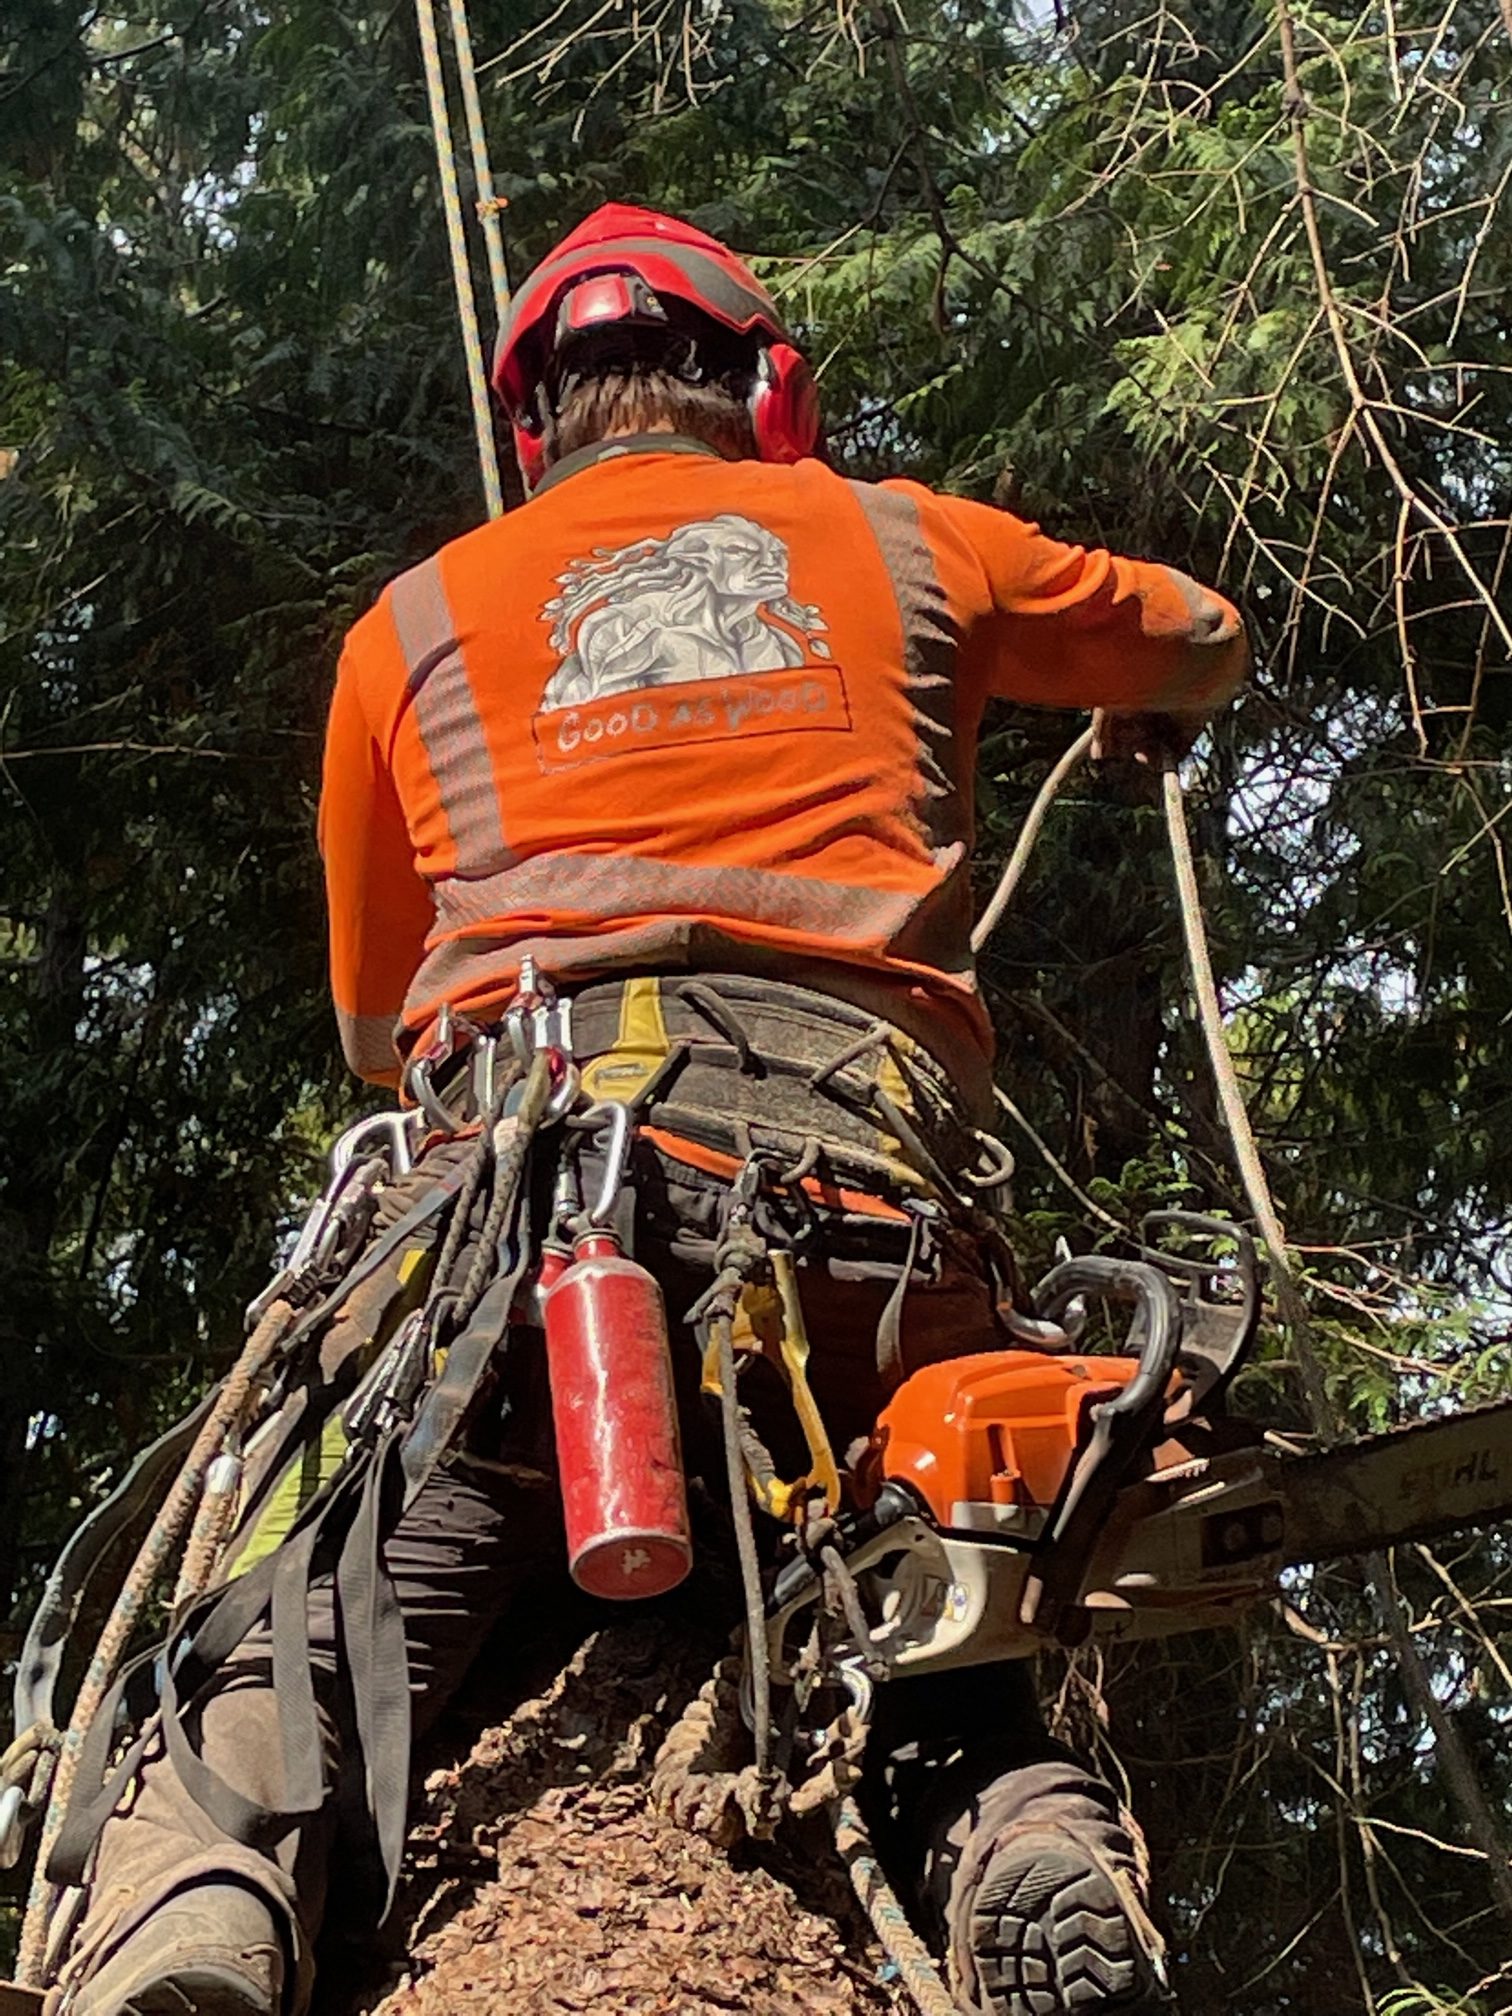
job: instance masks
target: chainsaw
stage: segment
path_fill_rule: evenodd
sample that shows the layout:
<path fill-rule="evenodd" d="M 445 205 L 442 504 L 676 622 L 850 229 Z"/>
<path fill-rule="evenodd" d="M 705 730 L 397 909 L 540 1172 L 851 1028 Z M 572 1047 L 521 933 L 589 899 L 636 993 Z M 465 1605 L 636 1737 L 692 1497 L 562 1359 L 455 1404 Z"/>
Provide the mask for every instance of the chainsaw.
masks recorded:
<path fill-rule="evenodd" d="M 1422 1420 L 1334 1448 L 1306 1450 L 1227 1411 L 1227 1389 L 1253 1350 L 1261 1308 L 1255 1242 L 1234 1224 L 1171 1210 L 1145 1218 L 1139 1258 L 1075 1257 L 1056 1265 L 1036 1290 L 1037 1330 L 1064 1338 L 1062 1349 L 1011 1349 L 953 1359 L 917 1370 L 897 1388 L 856 1471 L 856 1505 L 836 1518 L 837 1545 L 860 1602 L 869 1642 L 848 1649 L 874 1679 L 1026 1657 L 1047 1646 L 1144 1639 L 1224 1624 L 1276 1591 L 1283 1570 L 1495 1522 L 1512 1514 L 1512 1400 Z M 800 1556 L 780 1571 L 766 1607 L 772 1678 L 791 1685 L 825 1584 L 817 1566 Z M 1117 1351 L 1082 1350 L 1091 1311 L 1128 1318 Z"/>

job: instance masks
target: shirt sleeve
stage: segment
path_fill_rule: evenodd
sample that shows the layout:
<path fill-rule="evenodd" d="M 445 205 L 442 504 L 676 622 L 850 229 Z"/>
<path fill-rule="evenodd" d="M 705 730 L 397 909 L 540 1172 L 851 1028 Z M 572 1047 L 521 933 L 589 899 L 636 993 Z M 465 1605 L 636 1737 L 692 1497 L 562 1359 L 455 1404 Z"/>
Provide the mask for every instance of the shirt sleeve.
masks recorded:
<path fill-rule="evenodd" d="M 935 497 L 952 534 L 970 545 L 986 579 L 992 613 L 985 627 L 988 689 L 997 696 L 1035 705 L 1207 716 L 1231 697 L 1248 672 L 1249 652 L 1241 618 L 1231 602 L 1174 568 L 1055 541 L 1008 512 L 958 499 Z"/>
<path fill-rule="evenodd" d="M 401 1072 L 394 1031 L 412 978 L 420 962 L 434 913 L 429 886 L 416 869 L 413 848 L 390 769 L 362 702 L 359 634 L 355 632 L 343 654 L 327 729 L 319 823 L 328 905 L 331 985 L 343 1050 L 351 1069 L 372 1082 L 396 1086 Z"/>

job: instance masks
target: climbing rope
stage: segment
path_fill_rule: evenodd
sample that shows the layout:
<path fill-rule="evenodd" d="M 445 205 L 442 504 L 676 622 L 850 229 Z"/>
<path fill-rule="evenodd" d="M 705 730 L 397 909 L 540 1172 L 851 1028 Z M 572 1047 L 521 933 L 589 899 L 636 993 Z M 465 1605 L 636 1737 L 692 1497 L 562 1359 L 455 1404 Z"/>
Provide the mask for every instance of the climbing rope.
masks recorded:
<path fill-rule="evenodd" d="M 769 1649 L 766 1634 L 755 1540 L 739 1431 L 739 1408 L 730 1318 L 717 1315 L 710 1328 L 716 1342 L 721 1382 L 721 1414 L 728 1486 L 747 1613 L 747 1655 L 752 1676 L 753 1714 L 753 1741 L 758 1784 L 765 1786 L 770 1778 L 772 1735 Z"/>
<path fill-rule="evenodd" d="M 1245 1193 L 1258 1228 L 1271 1256 L 1271 1270 L 1283 1319 L 1290 1327 L 1307 1320 L 1305 1305 L 1287 1261 L 1285 1235 L 1271 1194 L 1229 1049 L 1213 971 L 1178 766 L 1170 762 L 1162 773 L 1163 802 L 1194 996 L 1218 1095 Z M 1011 855 L 990 900 L 971 932 L 972 951 L 979 951 L 1000 922 L 1022 878 L 1048 812 L 1061 787 L 1092 746 L 1095 731 L 1089 726 L 1063 753 L 1043 783 L 1028 812 Z M 1111 1225 L 1117 1223 L 1080 1191 L 1016 1107 L 1000 1093 L 1000 1103 L 1025 1130 L 1082 1203 Z"/>
<path fill-rule="evenodd" d="M 1307 1308 L 1288 1263 L 1285 1238 L 1241 1092 L 1226 1034 L 1215 982 L 1178 766 L 1171 762 L 1162 773 L 1163 802 L 1194 996 L 1217 1092 L 1245 1194 L 1271 1260 L 1271 1272 L 1283 1321 L 1293 1331 L 1307 1323 Z M 1020 882 L 1047 814 L 1063 783 L 1092 747 L 1094 732 L 1090 726 L 1066 749 L 1045 780 L 1031 806 L 1003 874 L 971 934 L 972 950 L 978 952 L 1000 922 Z M 1051 1167 L 1087 1209 L 1118 1230 L 1117 1222 L 1083 1193 L 1019 1110 L 999 1091 L 999 1102 L 1030 1136 Z M 1328 1413 L 1320 1388 L 1308 1394 L 1314 1416 Z M 1304 1359 L 1304 1379 L 1310 1375 Z"/>
<path fill-rule="evenodd" d="M 1089 726 L 1064 752 L 1043 783 L 1024 821 L 1013 851 L 990 900 L 971 933 L 971 951 L 977 953 L 998 926 L 1022 878 L 1050 807 L 1066 779 L 1091 749 L 1095 730 Z"/>
<path fill-rule="evenodd" d="M 1174 766 L 1163 777 L 1164 805 L 1184 936 L 1195 1000 L 1216 1088 L 1245 1195 L 1269 1255 L 1270 1271 L 1283 1321 L 1294 1333 L 1308 1324 L 1306 1305 L 1288 1262 L 1286 1241 L 1239 1085 L 1225 1029 L 1214 977 L 1180 778 Z M 1300 1360 L 1315 1425 L 1323 1433 L 1330 1413 L 1310 1344 Z"/>
<path fill-rule="evenodd" d="M 1266 1246 L 1279 1315 L 1299 1370 L 1312 1429 L 1324 1447 L 1339 1442 L 1339 1427 L 1327 1394 L 1306 1300 L 1291 1267 L 1284 1233 L 1235 1072 L 1215 987 L 1180 779 L 1171 767 L 1164 776 L 1164 802 L 1193 986 L 1214 1078 L 1246 1198 Z M 1470 1838 L 1485 1859 L 1490 1886 L 1503 1913 L 1512 1918 L 1512 1867 L 1497 1815 L 1476 1772 L 1460 1732 L 1438 1694 L 1407 1621 L 1386 1555 L 1374 1550 L 1365 1556 L 1366 1583 L 1410 1696 L 1430 1729 L 1446 1787 Z"/>
<path fill-rule="evenodd" d="M 509 304 L 510 289 L 500 213 L 506 202 L 495 193 L 478 88 L 465 0 L 449 0 L 449 17 L 468 130 L 476 194 L 476 209 L 485 240 L 497 326 L 502 326 Z"/>
<path fill-rule="evenodd" d="M 113 1681 L 139 1619 L 189 1519 L 202 1501 L 207 1474 L 227 1439 L 248 1417 L 260 1382 L 275 1357 L 292 1315 L 290 1304 L 279 1299 L 267 1310 L 222 1386 L 167 1497 L 144 1538 L 102 1630 L 60 1745 L 28 1900 L 17 1964 L 17 1981 L 24 1985 L 43 1986 L 54 1893 L 46 1873 L 72 1794 L 85 1741 Z"/>
<path fill-rule="evenodd" d="M 653 1766 L 652 1794 L 655 1805 L 677 1823 L 727 1849 L 744 1837 L 758 1838 L 771 1831 L 771 1799 L 753 1764 L 739 1765 L 745 1732 L 739 1708 L 741 1660 L 734 1656 L 725 1658 L 668 1732 Z M 924 1941 L 915 1933 L 881 1866 L 855 1795 L 869 1725 L 863 1713 L 848 1707 L 821 1739 L 814 1754 L 815 1774 L 787 1797 L 785 1807 L 797 1816 L 827 1806 L 837 1848 L 856 1894 L 888 1958 L 922 2016 L 961 2016 Z"/>
<path fill-rule="evenodd" d="M 834 1802 L 831 1813 L 837 1850 L 845 1864 L 856 1895 L 881 1943 L 921 2016 L 960 2016 L 960 2008 L 946 1985 L 931 1954 L 911 1925 L 877 1858 L 862 1812 L 854 1797 L 847 1793 Z"/>
<path fill-rule="evenodd" d="M 500 516 L 504 506 L 489 401 L 489 390 L 464 223 L 450 115 L 432 0 L 415 0 L 434 145 L 446 221 L 458 317 L 465 356 L 480 468 L 489 517 Z M 457 52 L 465 99 L 476 101 L 476 83 L 464 16 Z M 479 114 L 473 152 L 481 205 L 486 187 L 490 206 L 494 202 Z M 451 0 L 454 38 L 463 0 Z M 494 232 L 498 231 L 496 206 L 490 212 Z M 496 299 L 502 275 L 502 264 L 495 278 Z M 490 269 L 495 257 L 490 245 Z"/>

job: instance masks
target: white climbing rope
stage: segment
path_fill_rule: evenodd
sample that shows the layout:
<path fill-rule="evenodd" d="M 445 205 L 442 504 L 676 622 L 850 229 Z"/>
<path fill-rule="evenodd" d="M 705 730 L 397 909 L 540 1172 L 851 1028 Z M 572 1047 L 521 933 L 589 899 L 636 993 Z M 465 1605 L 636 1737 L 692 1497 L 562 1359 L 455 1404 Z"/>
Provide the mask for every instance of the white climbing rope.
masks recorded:
<path fill-rule="evenodd" d="M 449 17 L 469 137 L 476 194 L 476 209 L 485 240 L 497 327 L 501 328 L 509 307 L 510 287 L 500 213 L 505 205 L 495 192 L 477 81 L 465 0 L 449 0 Z"/>
<path fill-rule="evenodd" d="M 1025 819 L 1014 848 L 991 899 L 972 930 L 971 951 L 977 953 L 998 926 L 1022 878 L 1050 807 L 1066 779 L 1091 749 L 1095 731 L 1089 726 L 1064 752 L 1043 783 Z"/>
<path fill-rule="evenodd" d="M 416 11 L 425 75 L 433 138 L 446 222 L 458 316 L 466 362 L 479 462 L 489 517 L 500 516 L 504 507 L 489 399 L 489 391 L 467 243 L 448 101 L 437 32 L 433 0 L 416 0 Z M 471 72 L 470 40 L 458 44 L 459 65 L 465 80 Z M 462 0 L 453 0 L 453 36 Z M 479 162 L 480 132 L 474 146 L 475 172 Z M 487 176 L 487 148 L 483 148 L 481 175 Z M 498 230 L 496 210 L 491 213 L 494 231 Z M 462 64 L 461 50 L 467 48 L 467 65 Z M 476 100 L 476 81 L 473 77 L 472 96 Z"/>

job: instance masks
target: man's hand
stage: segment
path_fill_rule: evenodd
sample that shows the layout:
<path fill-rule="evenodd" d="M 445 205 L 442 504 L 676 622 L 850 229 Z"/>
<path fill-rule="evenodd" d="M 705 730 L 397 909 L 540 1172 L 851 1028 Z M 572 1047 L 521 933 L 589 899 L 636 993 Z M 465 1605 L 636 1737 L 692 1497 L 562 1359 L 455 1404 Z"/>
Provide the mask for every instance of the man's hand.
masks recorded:
<path fill-rule="evenodd" d="M 1189 752 L 1205 724 L 1205 717 L 1151 712 L 1119 712 L 1097 708 L 1092 715 L 1093 739 L 1091 754 L 1094 760 L 1129 760 L 1154 768 L 1164 768 L 1177 762 Z"/>

